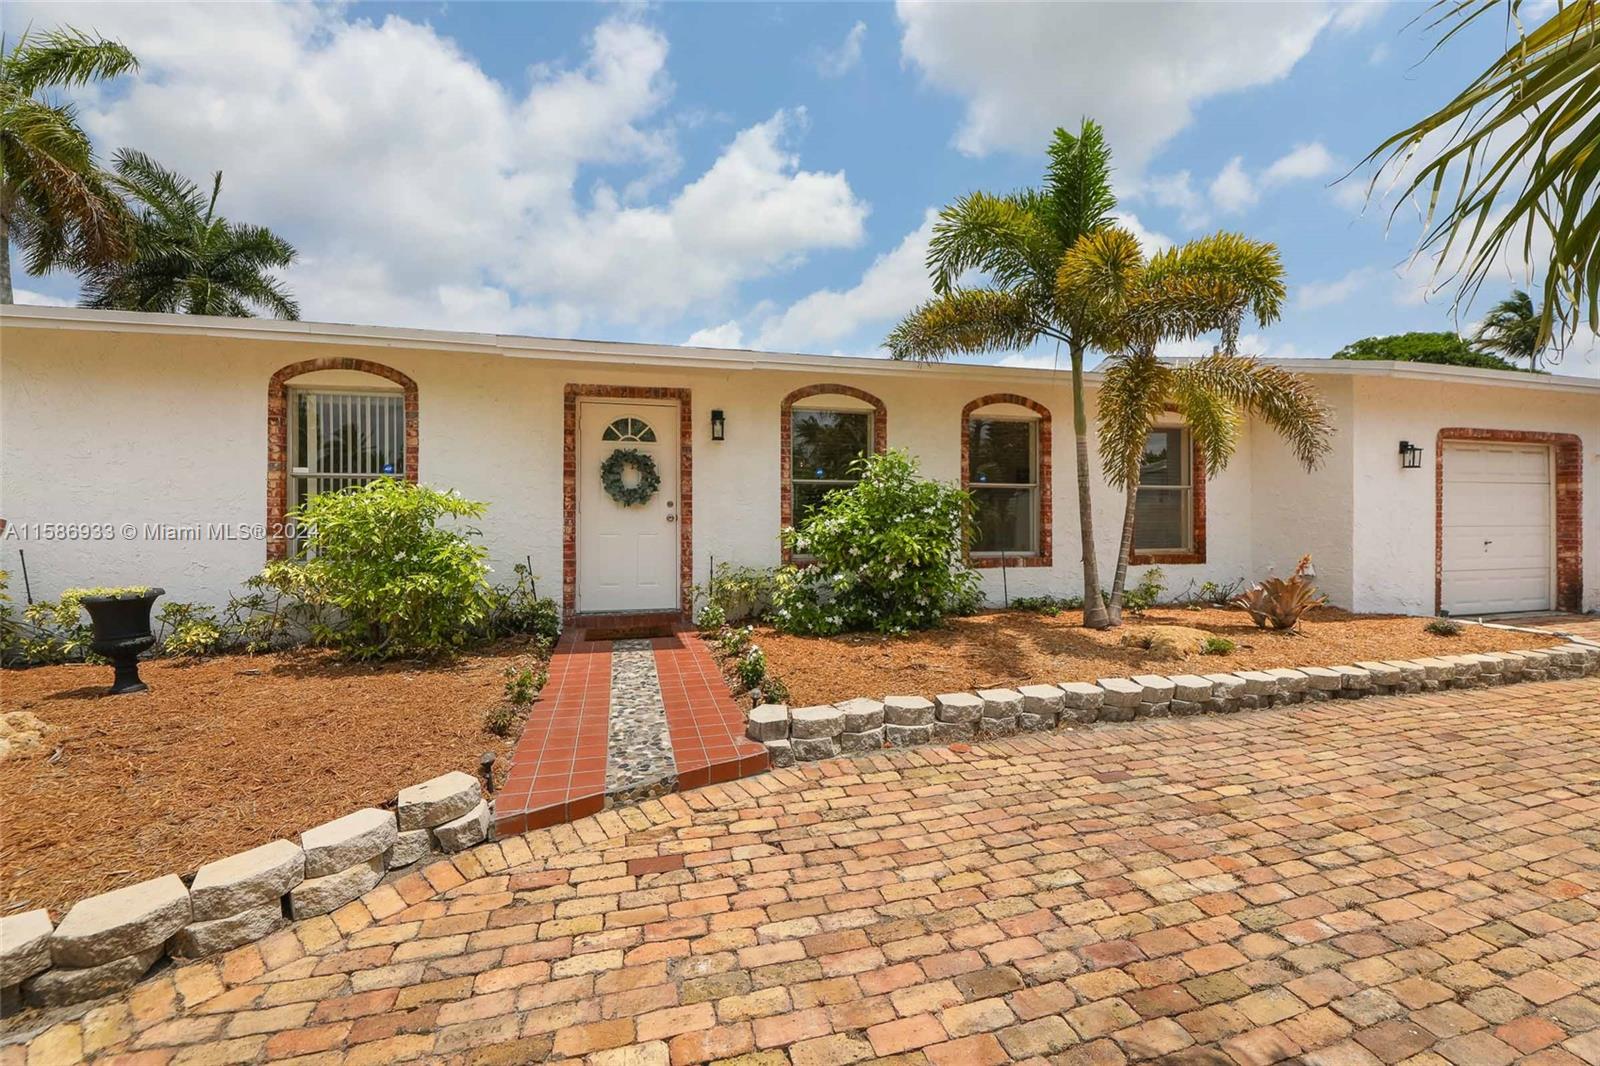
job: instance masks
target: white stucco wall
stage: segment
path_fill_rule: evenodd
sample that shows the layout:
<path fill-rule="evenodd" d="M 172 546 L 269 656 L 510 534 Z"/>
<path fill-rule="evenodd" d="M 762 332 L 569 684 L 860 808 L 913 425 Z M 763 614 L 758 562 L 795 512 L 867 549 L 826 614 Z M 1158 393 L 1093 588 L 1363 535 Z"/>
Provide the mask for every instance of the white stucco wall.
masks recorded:
<path fill-rule="evenodd" d="M 398 332 L 344 343 L 273 329 L 178 324 L 148 332 L 118 332 L 81 312 L 69 321 L 22 309 L 0 321 L 0 514 L 13 523 L 131 523 L 141 535 L 101 541 L 0 540 L 0 561 L 20 593 L 18 550 L 24 548 L 36 598 L 79 585 L 161 584 L 174 599 L 219 603 L 265 560 L 261 540 L 152 540 L 143 534 L 147 524 L 263 523 L 266 512 L 266 402 L 269 377 L 284 365 L 316 357 L 352 357 L 387 364 L 413 377 L 419 392 L 420 478 L 491 504 L 482 528 L 498 577 L 529 556 L 542 590 L 559 598 L 561 586 L 563 391 L 568 382 L 689 388 L 694 406 L 694 579 L 703 581 L 710 560 L 768 566 L 778 562 L 780 403 L 799 386 L 836 381 L 872 392 L 887 404 L 889 444 L 912 449 L 932 477 L 958 478 L 961 408 L 980 395 L 1007 391 L 1027 395 L 1053 412 L 1054 566 L 1007 571 L 1010 594 L 1078 593 L 1081 580 L 1070 395 L 1066 373 L 971 367 L 905 367 L 872 360 L 808 361 L 762 356 L 648 359 L 577 342 L 522 342 L 452 334 L 451 344 Z M 1395 381 L 1381 376 L 1317 373 L 1340 430 L 1327 464 L 1307 475 L 1269 431 L 1252 423 L 1231 466 L 1208 485 L 1208 563 L 1165 566 L 1169 589 L 1287 572 L 1302 553 L 1312 551 L 1321 583 L 1334 602 L 1363 609 L 1432 612 L 1433 434 L 1444 424 L 1577 432 L 1585 445 L 1586 602 L 1594 607 L 1600 587 L 1600 394 Z M 1103 580 L 1110 581 L 1123 499 L 1095 477 L 1095 522 Z M 1400 472 L 1393 448 L 1402 435 L 1428 448 L 1423 471 Z M 710 441 L 709 411 L 726 411 L 727 440 Z M 998 601 L 1002 576 L 984 569 L 983 586 Z"/>

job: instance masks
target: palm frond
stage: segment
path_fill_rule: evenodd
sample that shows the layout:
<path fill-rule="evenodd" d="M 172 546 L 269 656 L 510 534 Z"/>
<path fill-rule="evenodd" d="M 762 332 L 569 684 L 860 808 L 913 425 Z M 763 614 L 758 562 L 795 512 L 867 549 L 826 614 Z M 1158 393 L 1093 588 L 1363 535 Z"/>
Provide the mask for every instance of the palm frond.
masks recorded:
<path fill-rule="evenodd" d="M 1123 488 L 1137 477 L 1148 434 L 1166 408 L 1173 369 L 1157 359 L 1149 347 L 1140 350 L 1118 352 L 1102 364 L 1103 379 L 1098 393 L 1096 419 L 1098 430 L 1098 444 L 1104 478 L 1114 487 Z"/>
<path fill-rule="evenodd" d="M 1007 288 L 1038 283 L 1041 278 L 1049 278 L 1062 251 L 1034 209 L 1035 201 L 1026 193 L 1003 197 L 976 191 L 959 198 L 940 212 L 930 241 L 926 260 L 935 294 L 951 292 L 966 272 L 976 270 L 987 274 L 998 287 Z"/>
<path fill-rule="evenodd" d="M 1569 337 L 1586 318 L 1590 330 L 1600 332 L 1600 118 L 1600 0 L 1572 0 L 1531 32 L 1518 31 L 1517 40 L 1448 104 L 1382 142 L 1362 163 L 1377 164 L 1368 187 L 1369 198 L 1385 172 L 1399 175 L 1400 195 L 1390 218 L 1415 194 L 1426 200 L 1418 251 L 1436 256 L 1435 275 L 1442 285 L 1456 282 L 1455 305 L 1469 304 L 1499 262 L 1510 257 L 1541 273 L 1540 340 Z M 1438 25 L 1450 26 L 1446 40 L 1496 6 L 1483 0 L 1440 0 Z M 1516 22 L 1521 0 L 1511 0 L 1508 11 Z M 1549 252 L 1534 263 L 1535 249 L 1548 243 Z"/>
<path fill-rule="evenodd" d="M 1217 352 L 1179 368 L 1177 374 L 1185 379 L 1184 388 L 1192 392 L 1208 392 L 1258 416 L 1289 444 L 1298 461 L 1309 470 L 1315 468 L 1330 449 L 1333 426 L 1331 413 L 1310 380 L 1290 371 L 1243 356 L 1224 352 Z"/>
<path fill-rule="evenodd" d="M 957 354 L 978 354 L 990 351 L 1018 351 L 1027 349 L 1046 331 L 1038 310 L 1023 294 L 993 289 L 957 289 L 929 300 L 915 309 L 890 333 L 884 344 L 895 359 L 935 362 Z"/>
<path fill-rule="evenodd" d="M 1046 173 L 1046 195 L 1050 208 L 1049 218 L 1061 244 L 1068 248 L 1081 237 L 1110 225 L 1117 202 L 1111 183 L 1111 154 L 1101 126 L 1085 117 L 1076 136 L 1061 128 L 1056 130 L 1048 150 L 1049 160 Z"/>
<path fill-rule="evenodd" d="M 92 81 L 108 79 L 138 69 L 138 59 L 122 44 L 67 27 L 62 27 L 37 34 L 23 33 L 3 62 L 4 79 L 15 83 L 26 95 L 50 87 L 75 87 Z"/>

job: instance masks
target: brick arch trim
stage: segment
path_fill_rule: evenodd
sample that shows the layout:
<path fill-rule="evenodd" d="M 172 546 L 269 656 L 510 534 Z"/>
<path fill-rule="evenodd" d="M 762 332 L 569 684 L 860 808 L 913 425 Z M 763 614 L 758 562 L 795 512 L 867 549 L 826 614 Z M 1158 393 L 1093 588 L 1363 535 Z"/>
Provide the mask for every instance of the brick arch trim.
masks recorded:
<path fill-rule="evenodd" d="M 398 384 L 402 388 L 404 411 L 404 457 L 406 479 L 413 484 L 418 481 L 419 435 L 418 418 L 418 386 L 412 378 L 393 367 L 367 360 L 345 357 L 326 357 L 300 361 L 281 368 L 270 377 L 267 395 L 267 559 L 272 560 L 285 558 L 289 544 L 283 529 L 288 506 L 288 385 L 294 378 L 317 371 L 342 370 L 366 373 Z"/>
<path fill-rule="evenodd" d="M 882 399 L 864 390 L 848 385 L 832 383 L 821 383 L 800 387 L 785 396 L 780 406 L 780 528 L 788 528 L 793 524 L 792 471 L 792 410 L 796 403 L 811 397 L 821 395 L 845 395 L 870 404 L 873 410 L 873 451 L 880 454 L 888 449 L 887 408 Z M 791 561 L 791 552 L 785 546 L 782 550 L 782 558 L 785 563 Z"/>
<path fill-rule="evenodd" d="M 969 468 L 970 452 L 969 422 L 973 414 L 982 408 L 997 404 L 1010 404 L 1024 407 L 1039 415 L 1038 437 L 1039 531 L 1039 551 L 1034 555 L 1002 558 L 991 556 L 967 557 L 968 565 L 976 569 L 1007 567 L 1048 567 L 1053 565 L 1052 415 L 1048 408 L 1034 400 L 1018 394 L 994 393 L 975 398 L 963 407 L 959 426 L 960 442 L 960 482 L 965 486 Z"/>
<path fill-rule="evenodd" d="M 1444 447 L 1448 441 L 1477 441 L 1547 445 L 1553 452 L 1554 466 L 1556 590 L 1554 608 L 1581 614 L 1583 597 L 1582 442 L 1578 435 L 1552 432 L 1455 427 L 1439 429 L 1436 438 L 1435 610 L 1442 610 L 1442 566 L 1444 491 Z"/>

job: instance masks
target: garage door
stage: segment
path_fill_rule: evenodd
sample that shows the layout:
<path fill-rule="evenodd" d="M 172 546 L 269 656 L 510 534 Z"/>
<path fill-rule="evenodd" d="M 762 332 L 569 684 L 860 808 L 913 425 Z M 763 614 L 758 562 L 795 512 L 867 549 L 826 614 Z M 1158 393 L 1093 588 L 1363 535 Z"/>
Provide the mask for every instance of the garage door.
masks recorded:
<path fill-rule="evenodd" d="M 1444 449 L 1442 576 L 1442 607 L 1453 615 L 1548 610 L 1552 607 L 1553 573 L 1553 504 L 1550 453 L 1546 447 L 1488 443 L 1446 443 Z"/>

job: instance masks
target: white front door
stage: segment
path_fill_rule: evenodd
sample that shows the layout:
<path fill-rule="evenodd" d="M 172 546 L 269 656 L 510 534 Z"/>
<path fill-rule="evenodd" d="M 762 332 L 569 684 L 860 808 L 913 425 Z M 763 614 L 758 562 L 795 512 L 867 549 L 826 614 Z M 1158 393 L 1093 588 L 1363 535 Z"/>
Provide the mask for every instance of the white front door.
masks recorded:
<path fill-rule="evenodd" d="M 1548 610 L 1552 607 L 1554 576 L 1553 499 L 1550 451 L 1547 447 L 1488 442 L 1446 442 L 1443 451 L 1442 608 L 1455 615 Z"/>
<path fill-rule="evenodd" d="M 577 533 L 578 611 L 586 613 L 675 610 L 679 607 L 679 416 L 677 403 L 669 401 L 581 400 L 578 413 L 577 498 Z M 602 464 L 618 450 L 636 450 L 653 459 L 660 481 L 656 492 L 645 502 L 625 506 L 611 496 L 602 483 Z M 622 481 L 629 489 L 639 483 L 638 470 L 625 466 Z"/>

